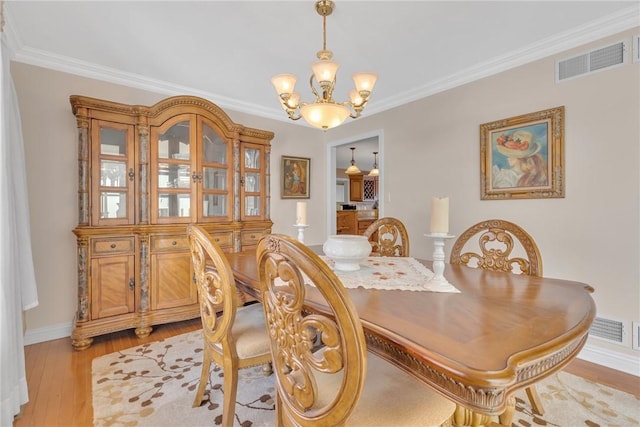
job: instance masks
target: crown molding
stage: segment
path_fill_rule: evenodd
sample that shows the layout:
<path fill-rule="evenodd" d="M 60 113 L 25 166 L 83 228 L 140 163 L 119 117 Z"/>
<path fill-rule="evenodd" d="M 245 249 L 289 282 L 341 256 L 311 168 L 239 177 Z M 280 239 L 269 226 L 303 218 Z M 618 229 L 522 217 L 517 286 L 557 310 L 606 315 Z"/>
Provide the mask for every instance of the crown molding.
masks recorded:
<path fill-rule="evenodd" d="M 573 28 L 517 50 L 465 69 L 444 78 L 384 99 L 378 99 L 367 107 L 367 116 L 394 108 L 528 63 L 640 26 L 640 3 L 588 23 L 582 26 Z M 16 32 L 12 27 L 10 12 L 5 8 L 5 31 L 7 43 L 14 54 L 12 60 L 23 63 L 116 84 L 163 94 L 168 96 L 183 95 L 191 95 L 214 100 L 221 107 L 248 114 L 284 122 L 291 123 L 279 108 L 267 108 L 263 106 L 238 100 L 197 89 L 118 70 L 24 46 Z M 303 120 L 295 123 L 304 126 Z"/>

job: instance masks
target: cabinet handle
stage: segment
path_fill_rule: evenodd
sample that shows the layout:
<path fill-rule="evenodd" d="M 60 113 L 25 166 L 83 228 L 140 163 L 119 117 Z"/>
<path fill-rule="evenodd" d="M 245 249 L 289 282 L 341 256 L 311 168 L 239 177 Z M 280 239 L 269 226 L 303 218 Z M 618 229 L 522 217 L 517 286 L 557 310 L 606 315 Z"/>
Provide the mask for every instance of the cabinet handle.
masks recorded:
<path fill-rule="evenodd" d="M 196 173 L 196 171 L 194 170 L 191 177 L 193 182 L 195 183 L 199 181 L 200 182 L 202 182 L 202 173 Z"/>
<path fill-rule="evenodd" d="M 134 169 L 132 168 L 130 168 L 128 174 L 130 182 L 131 181 L 133 181 L 135 176 Z"/>
<path fill-rule="evenodd" d="M 129 283 L 130 290 L 133 291 L 135 288 L 135 283 L 134 278 L 130 278 Z"/>
<path fill-rule="evenodd" d="M 115 249 L 116 248 L 116 244 L 114 243 L 113 242 L 110 246 L 110 248 Z"/>
<path fill-rule="evenodd" d="M 172 244 L 174 246 L 178 245 L 177 244 L 177 241 L 173 241 Z"/>

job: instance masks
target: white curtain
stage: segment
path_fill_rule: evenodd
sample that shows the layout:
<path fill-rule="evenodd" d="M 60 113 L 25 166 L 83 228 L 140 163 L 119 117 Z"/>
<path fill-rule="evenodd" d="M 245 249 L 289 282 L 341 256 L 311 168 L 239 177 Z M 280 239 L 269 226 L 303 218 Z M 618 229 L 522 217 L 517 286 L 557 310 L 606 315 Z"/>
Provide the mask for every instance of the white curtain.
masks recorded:
<path fill-rule="evenodd" d="M 28 198 L 21 122 L 16 93 L 10 73 L 10 59 L 11 53 L 3 31 L 0 51 L 2 59 L 0 94 L 1 99 L 0 110 L 0 269 L 0 426 L 12 426 L 14 415 L 19 413 L 21 405 L 28 401 L 28 393 L 25 366 L 22 319 L 23 310 L 27 310 L 38 305 L 37 292 L 31 249 Z"/>

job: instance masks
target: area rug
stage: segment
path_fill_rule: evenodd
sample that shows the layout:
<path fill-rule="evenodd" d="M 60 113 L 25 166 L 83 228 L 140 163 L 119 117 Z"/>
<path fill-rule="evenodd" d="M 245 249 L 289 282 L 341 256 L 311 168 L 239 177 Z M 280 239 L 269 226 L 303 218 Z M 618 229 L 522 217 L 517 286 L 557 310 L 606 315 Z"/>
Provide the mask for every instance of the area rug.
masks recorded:
<path fill-rule="evenodd" d="M 203 348 L 201 330 L 181 335 L 117 352 L 94 359 L 92 369 L 94 426 L 218 426 L 222 420 L 222 370 L 213 364 L 204 401 L 199 408 L 191 408 L 200 375 Z M 516 412 L 513 422 L 513 427 L 553 426 L 572 427 L 582 426 L 591 427 L 623 427 L 640 426 L 640 403 L 636 397 L 564 372 L 560 372 L 540 382 L 536 386 L 545 410 L 544 417 L 533 414 L 524 391 L 516 393 Z M 243 427 L 274 426 L 274 375 L 264 377 L 261 367 L 241 370 L 236 404 L 235 425 Z M 406 427 L 399 419 L 397 427 Z M 375 427 L 396 427 L 392 426 L 370 426 Z"/>

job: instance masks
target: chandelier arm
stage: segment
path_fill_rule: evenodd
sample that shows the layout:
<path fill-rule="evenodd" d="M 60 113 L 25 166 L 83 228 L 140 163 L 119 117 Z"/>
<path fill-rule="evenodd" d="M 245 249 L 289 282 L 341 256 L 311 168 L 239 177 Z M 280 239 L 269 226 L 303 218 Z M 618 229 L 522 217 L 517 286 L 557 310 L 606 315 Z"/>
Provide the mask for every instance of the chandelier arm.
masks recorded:
<path fill-rule="evenodd" d="M 319 95 L 313 83 L 315 77 L 313 73 L 312 73 L 310 77 L 309 82 L 311 89 L 312 92 L 315 96 L 317 101 L 321 99 L 322 99 Z"/>

